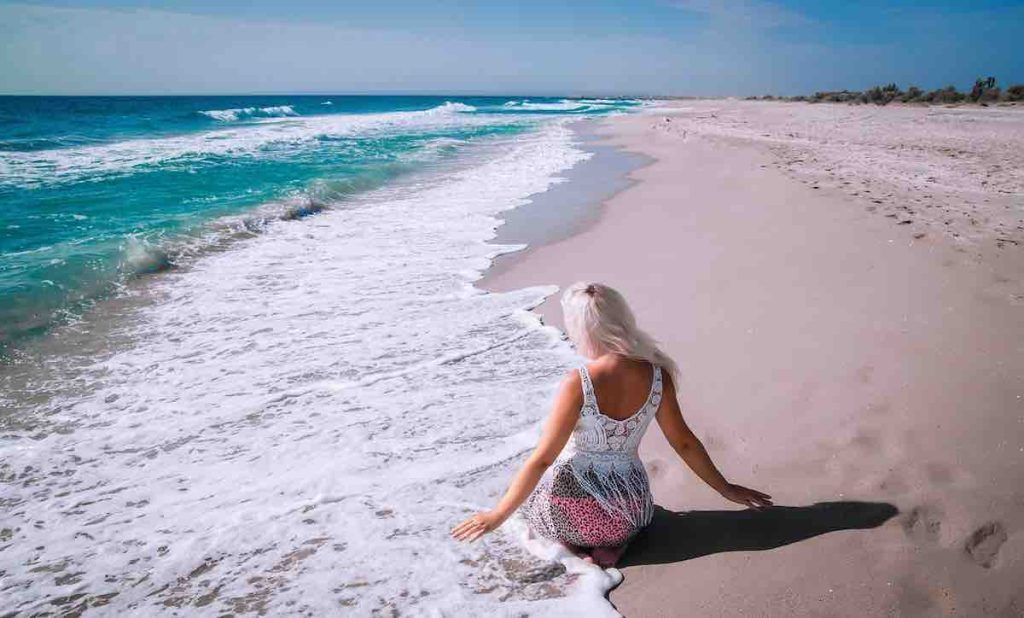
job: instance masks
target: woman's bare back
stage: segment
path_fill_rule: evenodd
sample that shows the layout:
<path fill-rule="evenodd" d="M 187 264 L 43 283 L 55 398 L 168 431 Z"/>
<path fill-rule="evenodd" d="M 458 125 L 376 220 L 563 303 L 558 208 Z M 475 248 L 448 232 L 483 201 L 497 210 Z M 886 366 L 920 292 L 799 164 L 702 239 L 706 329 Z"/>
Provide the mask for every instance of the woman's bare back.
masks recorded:
<path fill-rule="evenodd" d="M 624 420 L 636 413 L 646 402 L 651 390 L 653 379 L 653 368 L 650 362 L 628 358 L 610 353 L 586 365 L 590 374 L 599 409 L 601 413 L 617 420 Z"/>

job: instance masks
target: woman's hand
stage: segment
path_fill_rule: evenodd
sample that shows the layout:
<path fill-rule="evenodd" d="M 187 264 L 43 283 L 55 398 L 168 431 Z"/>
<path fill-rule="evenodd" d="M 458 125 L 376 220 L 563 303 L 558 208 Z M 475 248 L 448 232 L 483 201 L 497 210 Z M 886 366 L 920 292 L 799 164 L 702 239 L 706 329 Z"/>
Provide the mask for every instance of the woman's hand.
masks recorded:
<path fill-rule="evenodd" d="M 492 531 L 500 526 L 505 520 L 493 511 L 478 512 L 453 528 L 451 534 L 456 540 L 461 541 L 473 542 L 485 534 Z"/>
<path fill-rule="evenodd" d="M 739 485 L 729 484 L 719 493 L 726 499 L 742 505 L 754 508 L 772 507 L 772 500 L 770 495 L 748 488 Z"/>

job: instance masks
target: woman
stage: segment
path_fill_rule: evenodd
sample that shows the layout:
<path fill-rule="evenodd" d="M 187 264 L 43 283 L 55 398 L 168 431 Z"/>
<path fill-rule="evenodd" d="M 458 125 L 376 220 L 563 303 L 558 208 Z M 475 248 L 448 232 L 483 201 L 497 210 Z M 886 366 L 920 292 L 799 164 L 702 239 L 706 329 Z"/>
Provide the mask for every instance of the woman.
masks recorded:
<path fill-rule="evenodd" d="M 498 527 L 519 508 L 533 530 L 543 536 L 562 543 L 579 555 L 604 567 L 613 566 L 631 539 L 651 521 L 654 509 L 646 472 L 636 453 L 639 443 L 650 421 L 655 418 L 669 443 L 696 475 L 728 500 L 755 508 L 772 505 L 770 495 L 727 482 L 684 421 L 675 394 L 676 364 L 659 349 L 652 338 L 636 326 L 635 318 L 621 294 L 604 284 L 575 283 L 563 294 L 562 305 L 568 337 L 589 363 L 570 373 L 562 382 L 539 443 L 495 509 L 474 515 L 451 530 L 455 539 L 473 541 Z"/>

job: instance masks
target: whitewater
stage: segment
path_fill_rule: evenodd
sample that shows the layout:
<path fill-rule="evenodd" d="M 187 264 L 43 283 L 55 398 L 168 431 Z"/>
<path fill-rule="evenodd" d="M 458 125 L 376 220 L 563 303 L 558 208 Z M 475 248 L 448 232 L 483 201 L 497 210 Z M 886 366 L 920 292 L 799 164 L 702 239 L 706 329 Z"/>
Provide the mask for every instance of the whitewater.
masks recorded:
<path fill-rule="evenodd" d="M 444 126 L 477 127 L 496 122 L 472 104 L 353 117 L 318 117 L 296 124 L 294 107 L 274 118 L 248 113 L 208 118 L 222 124 L 250 123 L 253 130 L 229 150 L 247 157 L 340 134 L 382 138 L 385 131 L 429 129 L 429 139 L 403 159 L 409 170 L 353 192 L 336 193 L 306 216 L 266 216 L 268 203 L 232 217 L 262 221 L 257 233 L 217 242 L 153 276 L 132 280 L 85 312 L 26 346 L 18 361 L 0 367 L 3 388 L 0 442 L 0 591 L 6 609 L 25 614 L 86 611 L 100 615 L 266 613 L 443 616 L 613 614 L 601 593 L 616 578 L 524 536 L 517 521 L 475 546 L 454 543 L 447 535 L 452 524 L 494 502 L 537 437 L 558 377 L 580 361 L 558 333 L 528 311 L 557 290 L 550 286 L 490 294 L 473 286 L 495 256 L 523 247 L 491 243 L 503 214 L 563 180 L 565 173 L 588 158 L 566 116 L 545 116 L 520 129 L 472 141 L 444 136 Z M 95 174 L 131 175 L 140 157 L 205 156 L 225 129 L 211 128 L 199 134 L 153 137 L 165 150 L 139 148 L 139 139 L 71 148 L 73 164 L 55 165 L 49 177 L 31 164 L 16 170 L 23 187 L 78 182 Z M 17 153 L 8 160 L 59 159 L 68 152 Z M 115 149 L 124 156 L 105 159 L 103 149 Z M 205 221 L 204 236 L 222 217 Z M 269 109 L 253 105 L 224 110 Z"/>

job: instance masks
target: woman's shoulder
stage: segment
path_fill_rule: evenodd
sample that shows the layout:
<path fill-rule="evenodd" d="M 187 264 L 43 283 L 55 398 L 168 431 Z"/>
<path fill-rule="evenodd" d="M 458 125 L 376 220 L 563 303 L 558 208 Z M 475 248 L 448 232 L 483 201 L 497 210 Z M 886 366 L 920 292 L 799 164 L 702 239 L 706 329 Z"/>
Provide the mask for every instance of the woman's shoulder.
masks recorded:
<path fill-rule="evenodd" d="M 562 375 L 562 384 L 572 384 L 579 385 L 582 380 L 581 369 L 586 368 L 585 364 L 581 366 L 568 370 Z"/>
<path fill-rule="evenodd" d="M 653 363 L 645 360 L 610 355 L 606 357 L 602 357 L 589 362 L 584 365 L 592 379 L 597 380 L 611 379 L 616 380 L 626 376 L 641 375 L 649 380 L 651 374 Z"/>
<path fill-rule="evenodd" d="M 575 368 L 565 372 L 562 377 L 560 384 L 560 390 L 565 391 L 574 390 L 581 393 L 582 385 L 582 377 L 580 368 Z"/>

